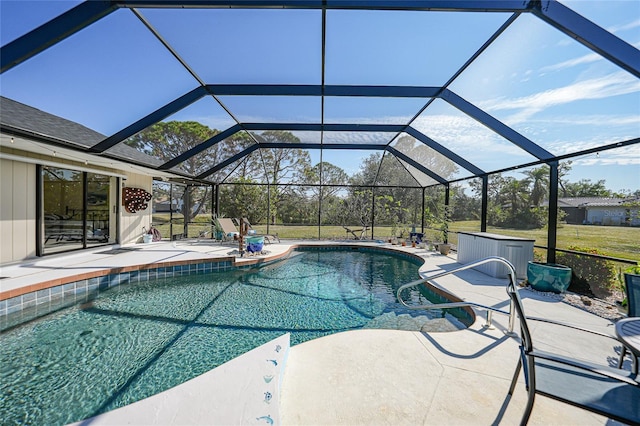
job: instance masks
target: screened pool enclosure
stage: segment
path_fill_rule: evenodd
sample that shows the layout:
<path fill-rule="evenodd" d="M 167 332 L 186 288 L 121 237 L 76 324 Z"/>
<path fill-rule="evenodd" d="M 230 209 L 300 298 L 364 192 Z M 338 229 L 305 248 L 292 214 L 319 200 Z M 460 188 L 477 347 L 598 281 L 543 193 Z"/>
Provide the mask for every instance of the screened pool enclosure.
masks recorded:
<path fill-rule="evenodd" d="M 546 247 L 547 261 L 555 261 L 559 225 L 565 217 L 558 199 L 588 195 L 623 199 L 626 207 L 616 224 L 637 233 L 637 205 L 640 195 L 640 5 L 635 1 L 445 1 L 425 0 L 331 1 L 221 1 L 79 1 L 2 3 L 2 96 L 80 124 L 98 133 L 91 137 L 70 133 L 64 138 L 28 131 L 18 122 L 2 122 L 2 146 L 80 159 L 85 155 L 128 164 L 134 170 L 153 170 L 158 178 L 154 184 L 154 218 L 172 237 L 208 235 L 212 216 L 247 217 L 254 226 L 292 238 L 352 238 L 349 228 L 375 240 L 422 231 L 431 240 L 455 239 L 455 231 L 495 228 L 537 230 L 536 246 Z M 581 182 L 592 192 L 579 192 Z M 22 142 L 27 137 L 39 143 Z"/>

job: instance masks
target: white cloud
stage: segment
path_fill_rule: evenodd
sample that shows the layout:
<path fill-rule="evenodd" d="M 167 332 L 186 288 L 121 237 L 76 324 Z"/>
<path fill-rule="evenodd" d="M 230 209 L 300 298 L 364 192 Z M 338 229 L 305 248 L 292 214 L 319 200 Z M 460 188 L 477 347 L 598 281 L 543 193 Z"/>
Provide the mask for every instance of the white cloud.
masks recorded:
<path fill-rule="evenodd" d="M 604 57 L 597 53 L 592 52 L 582 56 L 564 61 L 559 63 L 543 67 L 539 71 L 540 74 L 545 74 L 549 72 L 553 72 L 570 68 L 577 66 L 582 65 L 593 63 L 601 61 L 605 61 Z M 636 47 L 640 47 L 640 43 L 635 43 L 634 46 Z M 636 26 L 640 26 L 640 25 L 633 25 Z"/>
<path fill-rule="evenodd" d="M 631 126 L 633 125 L 640 126 L 640 115 L 617 115 L 594 114 L 590 115 L 569 115 L 549 117 L 545 117 L 544 121 L 547 125 L 554 124 L 561 125 L 604 127 L 610 128 L 613 126 Z M 536 120 L 529 120 L 530 123 L 536 122 Z"/>
<path fill-rule="evenodd" d="M 566 86 L 548 90 L 523 97 L 511 99 L 499 98 L 484 103 L 480 106 L 487 111 L 514 110 L 513 114 L 505 121 L 510 125 L 527 121 L 538 112 L 554 106 L 566 104 L 573 102 L 590 99 L 601 99 L 640 91 L 640 82 L 632 76 L 625 72 L 618 72 L 606 76 L 579 81 Z"/>
<path fill-rule="evenodd" d="M 495 161 L 498 157 L 502 162 L 507 162 L 511 165 L 533 159 L 529 154 L 484 126 L 468 117 L 443 114 L 420 116 L 412 125 L 415 128 L 459 155 L 465 157 L 472 162 L 477 161 L 486 163 Z"/>
<path fill-rule="evenodd" d="M 637 20 L 633 21 L 632 21 L 626 24 L 621 24 L 609 27 L 607 30 L 610 32 L 614 33 L 631 30 L 640 27 L 640 19 Z"/>
<path fill-rule="evenodd" d="M 579 165 L 591 166 L 600 165 L 616 165 L 623 166 L 640 165 L 640 158 L 636 157 L 637 158 L 630 157 L 622 158 L 615 157 L 611 158 L 594 158 L 574 160 L 574 164 Z"/>
<path fill-rule="evenodd" d="M 591 53 L 577 58 L 572 59 L 556 64 L 540 68 L 540 73 L 545 74 L 543 73 L 551 72 L 586 64 L 595 62 L 603 60 L 603 57 L 595 53 Z"/>

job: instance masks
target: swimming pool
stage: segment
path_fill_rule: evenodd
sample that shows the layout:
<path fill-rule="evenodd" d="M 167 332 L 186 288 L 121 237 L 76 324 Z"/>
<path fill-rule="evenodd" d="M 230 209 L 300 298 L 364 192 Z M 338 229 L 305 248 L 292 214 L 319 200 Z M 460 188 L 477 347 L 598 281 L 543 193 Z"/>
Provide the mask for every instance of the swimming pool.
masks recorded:
<path fill-rule="evenodd" d="M 307 250 L 294 252 L 289 259 L 251 270 L 183 276 L 115 287 L 99 294 L 94 301 L 70 308 L 4 332 L 0 338 L 1 417 L 4 424 L 64 424 L 93 416 L 150 396 L 195 377 L 286 332 L 291 332 L 292 345 L 329 334 L 359 328 L 398 328 L 429 329 L 429 316 L 435 318 L 439 329 L 446 324 L 450 330 L 464 328 L 464 313 L 459 311 L 455 316 L 438 311 L 408 311 L 395 301 L 395 288 L 417 277 L 418 262 L 409 259 L 367 251 L 368 250 Z M 417 303 L 428 303 L 429 294 L 415 291 L 409 295 Z"/>

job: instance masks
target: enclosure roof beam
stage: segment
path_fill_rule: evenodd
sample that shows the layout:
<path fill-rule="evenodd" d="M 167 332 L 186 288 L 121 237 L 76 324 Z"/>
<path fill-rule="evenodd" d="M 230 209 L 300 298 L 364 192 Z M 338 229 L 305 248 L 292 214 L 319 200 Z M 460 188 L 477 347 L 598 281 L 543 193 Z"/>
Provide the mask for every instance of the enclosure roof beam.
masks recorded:
<path fill-rule="evenodd" d="M 83 2 L 64 13 L 56 17 L 26 34 L 8 43 L 0 49 L 0 74 L 25 61 L 52 46 L 62 40 L 72 35 L 118 9 L 117 5 L 113 1 L 99 0 Z"/>
<path fill-rule="evenodd" d="M 539 18 L 636 76 L 640 78 L 640 51 L 555 0 L 534 0 L 527 2 L 519 0 L 469 0 L 465 1 L 435 0 L 379 0 L 367 2 L 359 0 L 155 0 L 110 1 L 106 0 L 93 0 L 84 2 L 4 46 L 0 55 L 0 73 L 4 72 L 97 21 L 121 7 L 134 8 L 176 8 L 180 7 L 209 8 L 219 7 L 230 8 L 272 8 L 337 9 L 377 10 L 477 11 L 488 12 L 531 12 Z"/>
<path fill-rule="evenodd" d="M 390 146 L 386 146 L 385 150 L 390 153 L 406 162 L 418 170 L 424 173 L 432 178 L 441 184 L 447 184 L 448 181 L 437 174 L 426 168 L 405 154 Z"/>
<path fill-rule="evenodd" d="M 311 145 L 316 149 L 323 149 L 328 147 L 324 144 L 302 144 L 280 143 L 265 143 L 257 145 L 255 144 L 249 147 L 202 173 L 195 178 L 201 180 L 250 154 L 259 148 L 307 148 Z M 392 147 L 384 145 L 345 144 L 338 144 L 334 145 L 329 145 L 334 149 L 352 149 L 356 148 L 367 149 L 384 150 L 396 156 L 409 164 L 418 170 L 442 184 L 446 184 L 447 180 L 423 166 L 406 155 Z"/>
<path fill-rule="evenodd" d="M 484 171 L 448 149 L 422 133 L 409 126 L 406 130 L 406 133 L 414 137 L 439 153 L 476 175 L 481 175 L 485 173 Z"/>
<path fill-rule="evenodd" d="M 360 150 L 386 150 L 386 144 L 343 144 L 309 143 L 287 143 L 269 142 L 267 143 L 259 143 L 259 148 L 268 148 L 311 149 L 315 150 L 320 149 L 343 150 L 359 149 Z"/>
<path fill-rule="evenodd" d="M 550 160 L 554 158 L 554 155 L 508 126 L 504 124 L 484 111 L 472 104 L 448 89 L 444 89 L 441 98 L 453 106 L 479 122 L 535 157 L 541 160 Z"/>
<path fill-rule="evenodd" d="M 186 107 L 206 95 L 207 95 L 207 90 L 201 86 L 194 89 L 162 107 L 109 137 L 88 149 L 88 152 L 101 153 L 128 138 L 169 116 L 177 111 Z"/>
<path fill-rule="evenodd" d="M 386 86 L 364 85 L 301 85 L 245 84 L 207 84 L 207 89 L 210 93 L 219 96 L 329 96 L 342 97 L 346 96 L 353 97 L 393 97 L 428 98 L 437 96 L 441 88 L 429 86 Z"/>
<path fill-rule="evenodd" d="M 242 130 L 242 125 L 237 124 L 219 133 L 205 141 L 195 146 L 158 167 L 159 170 L 167 170 L 181 163 L 194 156 L 199 154 L 205 150 Z"/>
<path fill-rule="evenodd" d="M 200 180 L 204 179 L 214 173 L 233 163 L 238 160 L 243 158 L 250 154 L 259 148 L 258 144 L 253 144 L 242 151 L 238 153 L 224 161 L 211 168 L 197 176 L 196 179 Z"/>
<path fill-rule="evenodd" d="M 4 72 L 97 21 L 121 7 L 132 8 L 235 8 L 275 8 L 333 9 L 376 10 L 420 10 L 443 11 L 512 12 L 525 11 L 529 8 L 520 0 L 462 0 L 458 1 L 442 0 L 378 0 L 367 2 L 360 0 L 130 0 L 93 0 L 84 2 L 4 46 L 0 55 L 0 73 Z"/>
<path fill-rule="evenodd" d="M 325 86 L 325 95 L 332 94 L 338 96 L 405 97 L 411 96 L 422 97 L 436 96 L 441 98 L 533 155 L 540 159 L 551 159 L 553 155 L 448 89 L 433 87 L 407 86 Z M 286 96 L 319 95 L 322 91 L 322 85 L 207 85 L 206 88 L 198 87 L 155 111 L 90 148 L 88 152 L 101 153 L 140 131 L 182 109 L 209 93 L 216 96 L 227 95 L 245 95 L 249 94 L 262 95 L 276 94 Z M 289 123 L 239 123 L 245 130 L 289 130 L 312 131 L 356 131 L 401 132 L 407 129 L 406 125 L 354 124 Z"/>
<path fill-rule="evenodd" d="M 162 7 L 169 8 L 173 7 L 222 8 L 291 8 L 314 9 L 343 9 L 366 10 L 414 10 L 437 11 L 466 11 L 489 12 L 507 12 L 521 10 L 525 10 L 526 6 L 522 0 L 458 0 L 454 1 L 448 0 L 372 0 L 368 1 L 358 0 L 119 0 L 115 2 L 122 7 L 149 8 Z"/>
<path fill-rule="evenodd" d="M 640 79 L 640 50 L 585 18 L 556 0 L 548 1 L 530 1 L 532 13 L 539 18 L 608 60 L 629 72 Z"/>
<path fill-rule="evenodd" d="M 335 124 L 328 125 L 297 123 L 241 123 L 233 126 L 192 148 L 158 167 L 159 170 L 167 170 L 181 163 L 229 137 L 243 130 L 288 130 L 311 131 L 360 131 L 383 132 L 396 132 L 404 127 L 403 125 Z M 340 144 L 351 149 L 364 149 L 370 146 L 378 147 L 380 145 L 374 144 Z M 339 144 L 324 144 L 323 147 L 333 149 L 349 149 L 347 148 L 333 148 Z M 298 148 L 312 148 L 313 144 L 300 143 Z M 285 148 L 290 147 L 295 144 L 287 143 L 283 143 L 281 147 Z M 260 143 L 260 147 L 264 147 L 268 144 Z"/>
<path fill-rule="evenodd" d="M 263 130 L 261 131 L 276 130 L 307 131 L 342 131 L 365 132 L 394 132 L 401 131 L 407 126 L 403 124 L 399 125 L 383 124 L 351 124 L 347 123 L 333 124 L 307 123 L 242 123 L 243 128 L 247 130 Z"/>

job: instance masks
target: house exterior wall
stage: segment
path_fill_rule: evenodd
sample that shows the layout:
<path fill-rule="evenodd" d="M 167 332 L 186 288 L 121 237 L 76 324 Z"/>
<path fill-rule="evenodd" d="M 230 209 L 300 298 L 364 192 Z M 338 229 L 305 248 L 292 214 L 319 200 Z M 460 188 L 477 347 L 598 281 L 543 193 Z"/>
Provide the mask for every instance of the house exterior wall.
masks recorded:
<path fill-rule="evenodd" d="M 127 244 L 131 243 L 142 242 L 142 236 L 144 229 L 149 230 L 152 218 L 152 207 L 149 201 L 149 206 L 146 210 L 135 213 L 128 213 L 124 208 L 122 204 L 122 200 L 119 200 L 121 223 L 120 233 L 121 237 L 121 244 Z M 154 193 L 152 187 L 153 181 L 153 177 L 127 173 L 128 178 L 123 183 L 123 187 L 141 188 L 150 193 Z"/>
<path fill-rule="evenodd" d="M 39 159 L 59 163 L 61 167 L 82 169 L 83 165 L 78 163 L 47 156 L 7 149 L 3 149 L 2 153 L 27 157 L 26 162 L 13 159 L 0 158 L 0 236 L 0 264 L 6 264 L 36 257 L 37 226 L 36 219 L 36 184 L 37 178 L 36 165 L 31 162 Z M 109 203 L 113 212 L 118 205 L 119 216 L 115 219 L 120 222 L 118 241 L 122 244 L 132 243 L 141 240 L 143 226 L 149 229 L 152 217 L 150 205 L 146 210 L 135 213 L 127 213 L 123 208 L 120 193 L 114 185 Z M 122 185 L 143 188 L 152 194 L 153 177 L 112 169 L 104 173 L 115 173 L 127 176 L 127 180 L 122 180 Z M 101 169 L 96 167 L 96 172 Z"/>
<path fill-rule="evenodd" d="M 630 226 L 640 226 L 640 207 L 609 206 L 592 206 L 594 207 L 586 207 L 587 215 L 586 221 L 591 224 L 614 226 L 621 226 L 625 225 Z"/>
<path fill-rule="evenodd" d="M 0 264 L 36 256 L 36 166 L 32 164 L 4 159 L 0 159 Z"/>
<path fill-rule="evenodd" d="M 585 211 L 583 208 L 575 207 L 561 207 L 560 209 L 566 214 L 564 219 L 567 224 L 582 224 L 585 220 Z"/>

